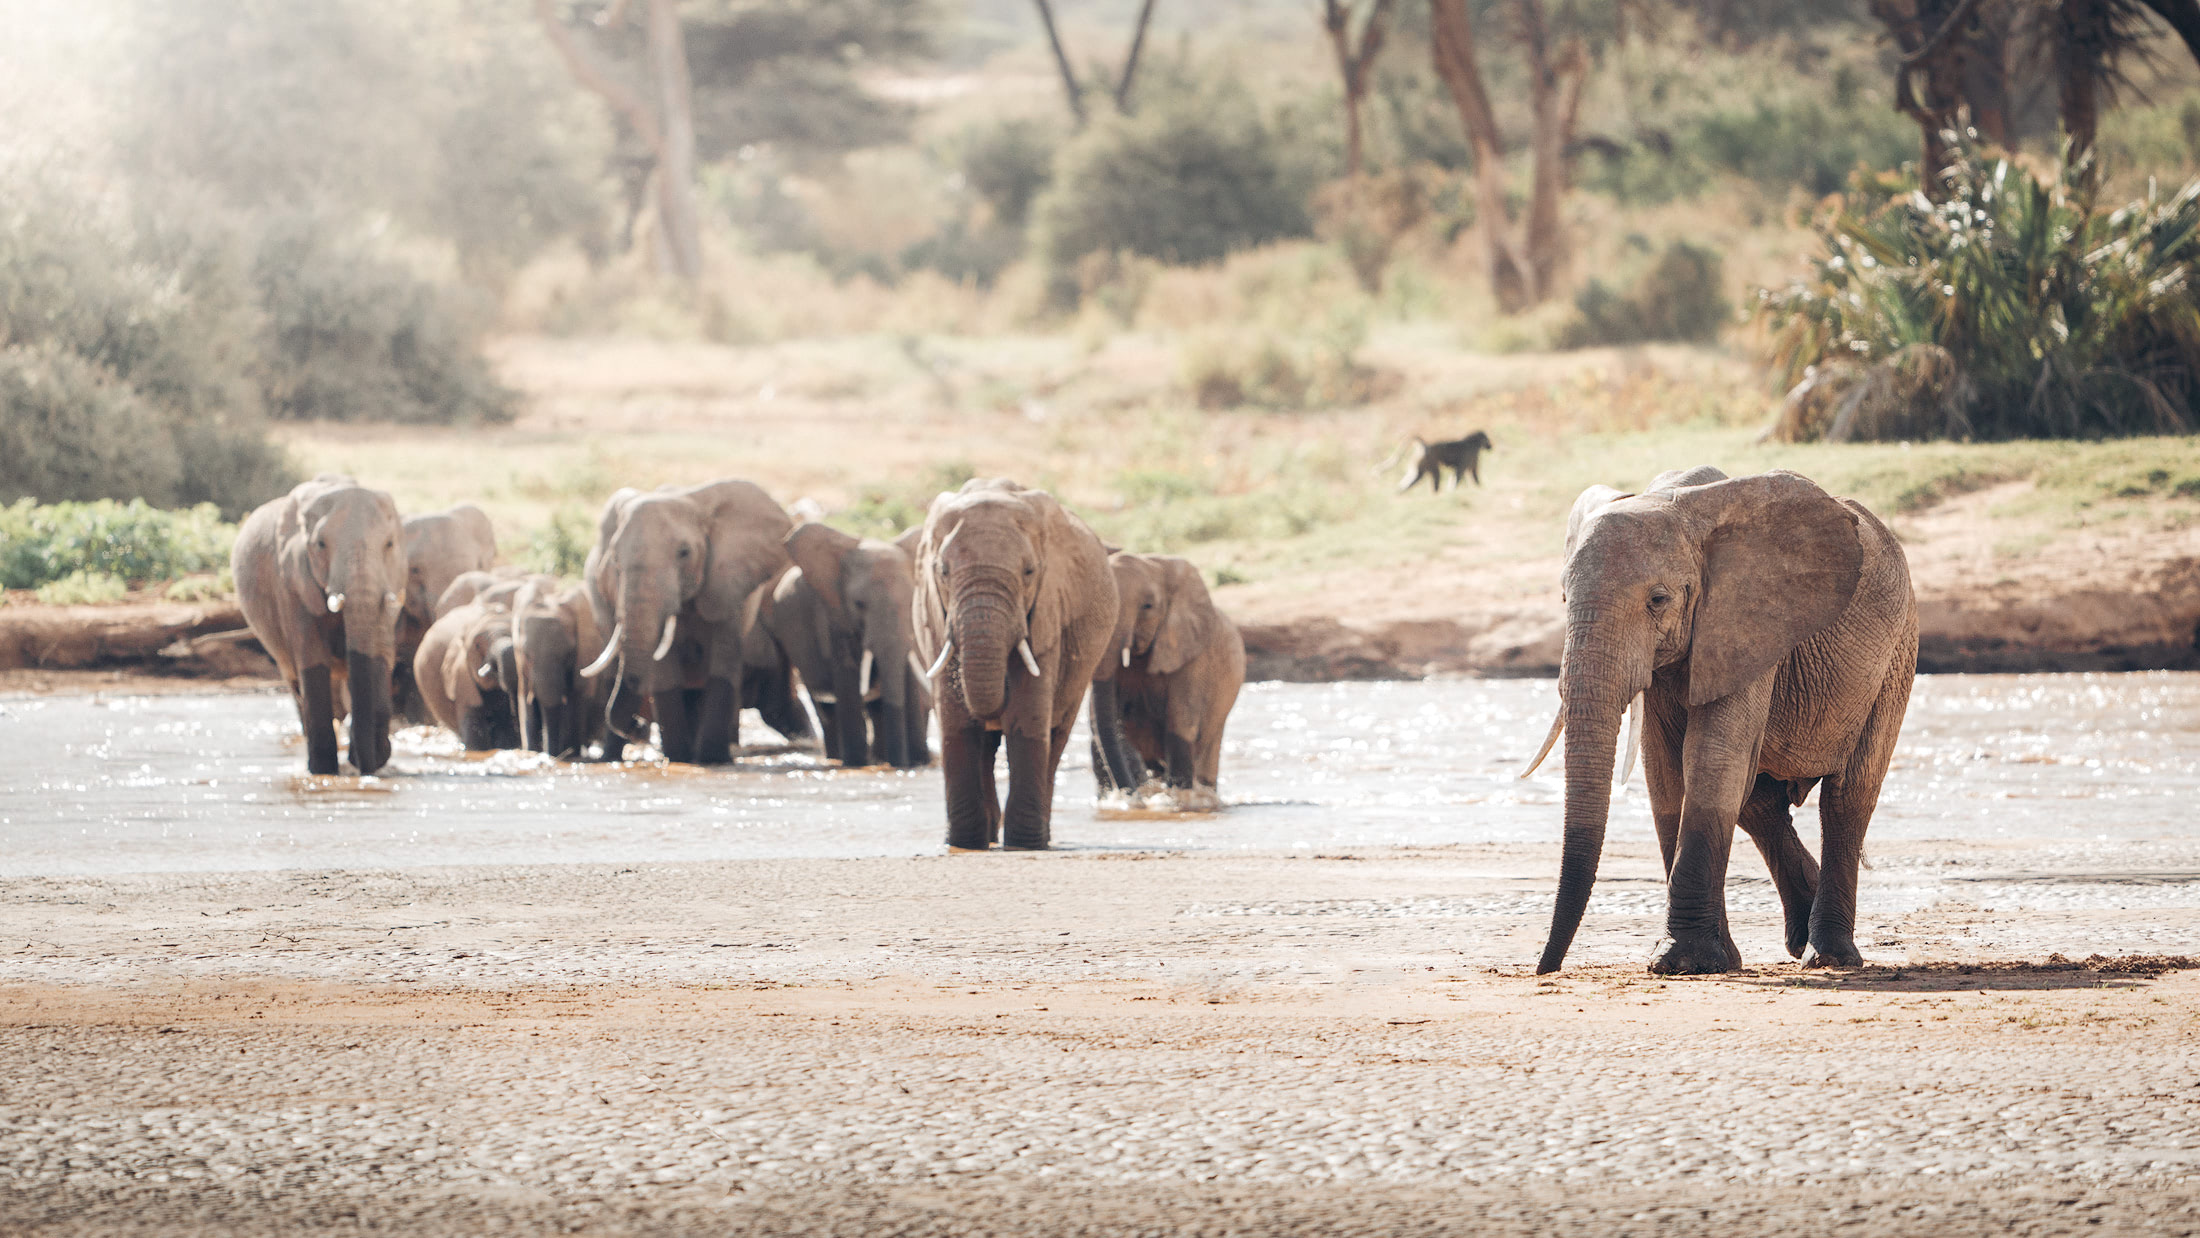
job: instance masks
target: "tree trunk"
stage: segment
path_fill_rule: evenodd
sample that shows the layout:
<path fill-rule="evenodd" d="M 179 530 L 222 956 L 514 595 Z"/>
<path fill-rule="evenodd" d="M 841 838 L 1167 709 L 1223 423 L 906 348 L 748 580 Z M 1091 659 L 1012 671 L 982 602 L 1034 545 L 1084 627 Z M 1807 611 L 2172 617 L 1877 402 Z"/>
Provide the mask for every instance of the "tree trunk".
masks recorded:
<path fill-rule="evenodd" d="M 1134 31 L 1114 95 L 1114 103 L 1118 114 L 1128 115 L 1131 111 L 1130 98 L 1136 71 L 1140 61 L 1146 34 L 1156 0 L 1143 0 Z"/>
<path fill-rule="evenodd" d="M 689 71 L 676 0 L 648 0 L 647 39 L 651 72 L 657 91 L 663 145 L 657 189 L 660 220 L 672 269 L 684 280 L 695 281 L 702 275 L 700 225 L 695 203 L 695 136 Z"/>
<path fill-rule="evenodd" d="M 1362 107 L 1371 79 L 1372 65 L 1383 44 L 1390 0 L 1375 0 L 1355 49 L 1350 29 L 1351 9 L 1341 0 L 1324 0 L 1324 27 L 1329 36 L 1342 80 L 1346 151 L 1346 176 L 1355 183 L 1362 173 L 1364 165 L 1363 131 L 1361 117 Z"/>
<path fill-rule="evenodd" d="M 1918 123 L 1921 133 L 1920 172 L 1927 195 L 1938 198 L 1942 176 L 1951 157 L 1944 133 L 1959 126 L 1967 57 L 1963 35 L 1971 21 L 1978 0 L 1871 0 L 1871 11 L 1889 31 L 1902 55 L 1896 74 L 1895 108 Z"/>
<path fill-rule="evenodd" d="M 1076 126 L 1082 130 L 1087 121 L 1081 86 L 1061 41 L 1052 8 L 1048 0 L 1034 0 L 1047 36 L 1065 92 L 1066 98 Z"/>
<path fill-rule="evenodd" d="M 1523 239 L 1514 239 L 1497 122 L 1478 68 L 1476 37 L 1463 0 L 1431 0 L 1431 47 L 1434 66 L 1459 111 L 1474 156 L 1477 208 L 1493 292 L 1506 313 L 1532 308 L 1550 295 L 1567 256 L 1561 207 L 1570 182 L 1568 156 L 1587 70 L 1586 57 L 1577 44 L 1569 44 L 1554 66 L 1549 53 L 1539 0 L 1517 0 L 1520 39 L 1528 60 L 1534 130 L 1530 141 L 1533 175 Z"/>

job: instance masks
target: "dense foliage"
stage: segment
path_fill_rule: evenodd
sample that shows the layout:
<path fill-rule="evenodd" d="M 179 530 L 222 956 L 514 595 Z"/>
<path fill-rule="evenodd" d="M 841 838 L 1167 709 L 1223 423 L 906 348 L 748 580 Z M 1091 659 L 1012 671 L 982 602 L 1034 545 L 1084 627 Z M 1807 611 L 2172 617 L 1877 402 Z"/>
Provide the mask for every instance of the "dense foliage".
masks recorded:
<path fill-rule="evenodd" d="M 0 509 L 0 588 L 33 589 L 72 577 L 112 578 L 139 584 L 225 569 L 236 530 L 211 504 L 180 510 L 159 510 L 141 501 L 38 504 L 26 499 Z"/>
<path fill-rule="evenodd" d="M 2200 255 L 2200 181 L 2171 194 L 2156 191 L 2113 211 L 2097 208 L 2089 168 L 2074 167 L 2060 181 L 2044 181 L 2010 161 L 1965 148 L 1951 165 L 1937 202 L 1899 176 L 1857 177 L 1850 193 L 1817 221 L 1825 246 L 1810 278 L 1764 296 L 1764 312 L 1775 331 L 1771 360 L 1792 382 L 1845 388 L 1822 432 L 1833 438 L 2100 436 L 2190 431 L 2200 422 L 2200 311 L 2192 269 Z"/>

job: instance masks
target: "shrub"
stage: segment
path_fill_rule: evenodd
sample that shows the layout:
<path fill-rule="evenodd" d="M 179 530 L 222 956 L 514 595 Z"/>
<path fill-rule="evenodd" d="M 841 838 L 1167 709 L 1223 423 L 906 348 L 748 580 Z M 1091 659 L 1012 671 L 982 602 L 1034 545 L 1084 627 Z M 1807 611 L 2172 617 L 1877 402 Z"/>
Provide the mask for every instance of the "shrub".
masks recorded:
<path fill-rule="evenodd" d="M 75 574 L 112 577 L 136 583 L 174 579 L 196 573 L 225 571 L 236 531 L 210 503 L 183 510 L 158 510 L 137 499 L 124 504 L 108 500 L 40 505 L 26 499 L 0 509 L 0 588 L 33 589 Z"/>
<path fill-rule="evenodd" d="M 1225 85 L 1161 100 L 1135 116 L 1100 121 L 1060 153 L 1054 183 L 1034 202 L 1038 252 L 1048 271 L 1050 291 L 1058 305 L 1074 305 L 1079 298 L 1078 267 L 1086 255 L 1125 252 L 1179 265 L 1213 262 L 1235 250 L 1311 232 L 1307 203 L 1312 184 L 1311 170 L 1290 160 L 1248 94 Z"/>
<path fill-rule="evenodd" d="M 1326 320 L 1307 332 L 1288 332 L 1259 327 L 1198 331 L 1189 335 L 1180 353 L 1181 379 L 1199 407 L 1212 410 L 1250 405 L 1281 410 L 1364 403 L 1382 392 L 1386 376 L 1358 362 L 1357 353 L 1367 340 L 1368 324 L 1365 312 L 1353 306 L 1335 307 Z"/>
<path fill-rule="evenodd" d="M 1770 360 L 1794 384 L 1818 367 L 1853 365 L 1886 375 L 1875 387 L 1890 394 L 1892 414 L 1836 418 L 1827 436 L 1909 435 L 1925 429 L 1953 437 L 2087 437 L 2191 431 L 2200 387 L 2200 304 L 2191 276 L 2200 254 L 2200 181 L 2166 198 L 2150 185 L 2147 196 L 2111 213 L 2096 209 L 2090 168 L 2073 166 L 2052 184 L 1966 145 L 1946 173 L 1943 199 L 1935 202 L 1904 178 L 1857 176 L 1849 195 L 1816 221 L 1825 244 L 1811 278 L 1762 295 L 1763 313 L 1774 329 Z M 1947 407 L 1936 424 L 1922 425 L 1918 407 Z"/>
<path fill-rule="evenodd" d="M 322 216 L 298 211 L 269 219 L 253 266 L 269 328 L 265 359 L 267 403 L 271 415 L 288 420 L 367 420 L 438 424 L 509 421 L 516 409 L 516 395 L 496 381 L 478 350 L 478 325 L 460 304 L 457 291 L 430 284 L 396 262 L 375 254 L 360 238 L 344 236 Z"/>
<path fill-rule="evenodd" d="M 39 586 L 36 590 L 37 600 L 48 605 L 78 605 L 106 603 L 121 600 L 127 593 L 127 585 L 121 578 L 108 574 L 86 572 L 80 568 L 66 576 Z"/>
<path fill-rule="evenodd" d="M 552 513 L 549 523 L 531 534 L 520 560 L 531 571 L 576 579 L 582 575 L 587 557 L 596 536 L 595 522 L 584 510 L 572 507 L 563 507 Z"/>
<path fill-rule="evenodd" d="M 1558 344 L 1565 348 L 1629 344 L 1653 341 L 1712 342 L 1733 311 L 1721 292 L 1722 264 L 1716 251 L 1683 241 L 1673 241 L 1624 294 L 1593 278 L 1575 298 L 1576 316 L 1559 330 Z"/>

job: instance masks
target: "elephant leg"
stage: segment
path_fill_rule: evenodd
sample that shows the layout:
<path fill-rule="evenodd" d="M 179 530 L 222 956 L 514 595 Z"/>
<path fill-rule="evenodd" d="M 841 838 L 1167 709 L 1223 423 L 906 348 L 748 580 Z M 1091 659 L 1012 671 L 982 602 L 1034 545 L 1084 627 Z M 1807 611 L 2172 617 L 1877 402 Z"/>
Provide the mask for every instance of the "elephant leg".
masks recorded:
<path fill-rule="evenodd" d="M 1043 850 L 1049 846 L 1052 780 L 1048 777 L 1049 736 L 1013 732 L 1006 735 L 1009 771 L 1008 797 L 1002 820 L 1002 845 L 1009 850 Z"/>
<path fill-rule="evenodd" d="M 868 713 L 862 694 L 858 689 L 858 666 L 854 660 L 835 655 L 831 666 L 836 702 L 836 720 L 839 733 L 840 761 L 844 767 L 862 767 L 871 764 L 867 731 Z"/>
<path fill-rule="evenodd" d="M 1118 788 L 1118 784 L 1110 772 L 1105 755 L 1097 738 L 1090 738 L 1089 743 L 1090 755 L 1097 793 L 1103 797 Z"/>
<path fill-rule="evenodd" d="M 306 742 L 309 775 L 332 775 L 338 772 L 338 745 L 335 732 L 333 700 L 329 667 L 311 666 L 300 671 L 299 715 Z"/>
<path fill-rule="evenodd" d="M 1739 814 L 1739 825 L 1755 842 L 1779 893 L 1784 914 L 1786 947 L 1791 957 L 1800 958 L 1807 943 L 1809 922 L 1818 884 L 1819 866 L 1799 839 L 1791 819 L 1789 782 L 1761 772 Z"/>
<path fill-rule="evenodd" d="M 700 693 L 690 692 L 697 715 L 694 723 L 696 734 L 695 763 L 708 765 L 727 764 L 733 760 L 733 747 L 738 744 L 739 694 L 733 679 L 713 677 L 707 680 Z"/>
<path fill-rule="evenodd" d="M 1809 934 L 1813 966 L 1861 966 L 1863 961 L 1854 939 L 1858 875 L 1865 836 L 1906 710 L 1914 669 L 1914 635 L 1906 651 L 1898 655 L 1844 771 L 1820 783 L 1821 865 L 1818 895 L 1812 907 Z"/>
<path fill-rule="evenodd" d="M 983 756 L 980 773 L 987 824 L 987 846 L 997 845 L 1001 842 L 1003 818 L 1000 793 L 997 783 L 997 760 L 1004 738 L 1003 731 L 987 729 L 981 734 L 980 743 Z"/>
<path fill-rule="evenodd" d="M 1089 715 L 1095 748 L 1095 776 L 1103 793 L 1112 787 L 1134 794 L 1142 780 L 1137 775 L 1143 771 L 1134 765 L 1136 757 L 1123 730 L 1120 693 L 1116 679 L 1096 681 L 1092 687 Z"/>
<path fill-rule="evenodd" d="M 1686 725 L 1685 684 L 1655 682 L 1645 697 L 1645 720 L 1640 736 L 1642 762 L 1664 873 L 1670 878 L 1677 847 L 1684 794 L 1681 757 Z"/>
<path fill-rule="evenodd" d="M 947 846 L 960 850 L 984 850 L 990 847 L 998 808 L 991 775 L 997 736 L 977 724 L 943 727 L 941 754 L 948 821 Z"/>
<path fill-rule="evenodd" d="M 905 692 L 905 706 L 903 722 L 906 729 L 905 753 L 909 767 L 920 767 L 931 763 L 931 754 L 929 748 L 928 722 L 930 713 L 919 677 L 911 670 Z"/>
<path fill-rule="evenodd" d="M 666 760 L 681 763 L 692 763 L 694 756 L 694 737 L 687 707 L 685 690 L 676 687 L 652 695 L 659 735 L 659 746 Z"/>
<path fill-rule="evenodd" d="M 1166 770 L 1166 784 L 1173 789 L 1188 789 L 1194 785 L 1196 766 L 1192 739 L 1187 735 L 1173 731 L 1166 736 L 1164 746 Z"/>
<path fill-rule="evenodd" d="M 1770 704 L 1772 675 L 1769 671 L 1750 686 L 1691 711 L 1683 745 L 1684 797 L 1674 861 L 1669 875 L 1667 933 L 1672 943 L 1650 967 L 1657 974 L 1712 974 L 1735 970 L 1741 961 L 1727 924 L 1724 894 L 1734 829 L 1747 791 L 1754 784 L 1759 747 Z"/>

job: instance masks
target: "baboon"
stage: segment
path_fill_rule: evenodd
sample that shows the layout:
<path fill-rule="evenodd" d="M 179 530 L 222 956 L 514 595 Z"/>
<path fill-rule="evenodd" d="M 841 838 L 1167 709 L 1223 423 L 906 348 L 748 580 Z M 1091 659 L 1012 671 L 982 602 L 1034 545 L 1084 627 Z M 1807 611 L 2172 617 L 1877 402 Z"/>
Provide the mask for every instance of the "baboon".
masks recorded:
<path fill-rule="evenodd" d="M 1416 436 L 1406 449 L 1407 467 L 1398 489 L 1399 494 L 1410 490 L 1426 477 L 1433 492 L 1441 493 L 1441 473 L 1444 468 L 1451 469 L 1453 490 L 1459 485 L 1462 474 L 1472 476 L 1479 487 L 1478 457 L 1481 452 L 1494 449 L 1487 433 L 1479 430 L 1461 439 L 1430 442 Z"/>

